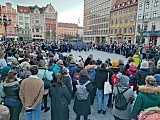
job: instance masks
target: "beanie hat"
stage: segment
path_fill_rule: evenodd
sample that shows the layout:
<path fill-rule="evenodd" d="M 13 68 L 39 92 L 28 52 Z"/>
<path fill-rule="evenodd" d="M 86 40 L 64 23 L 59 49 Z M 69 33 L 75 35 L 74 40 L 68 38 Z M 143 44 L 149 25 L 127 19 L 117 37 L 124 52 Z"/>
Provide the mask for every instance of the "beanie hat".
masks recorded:
<path fill-rule="evenodd" d="M 80 67 L 84 67 L 84 63 L 83 62 L 79 62 L 78 66 Z"/>
<path fill-rule="evenodd" d="M 58 60 L 58 63 L 57 61 L 58 66 L 63 66 L 64 64 L 62 60 Z"/>
<path fill-rule="evenodd" d="M 5 66 L 1 71 L 2 74 L 6 74 L 12 69 L 8 66 Z"/>
<path fill-rule="evenodd" d="M 129 80 L 130 80 L 128 76 L 124 75 L 121 74 L 123 73 L 118 73 L 117 76 L 118 77 L 120 81 L 119 80 L 119 85 L 123 87 L 127 87 L 128 85 Z"/>
<path fill-rule="evenodd" d="M 146 68 L 144 69 L 149 68 L 149 64 L 148 61 L 143 61 L 141 64 L 141 68 Z"/>
<path fill-rule="evenodd" d="M 117 61 L 113 61 L 112 64 L 112 68 L 119 68 L 119 62 Z"/>

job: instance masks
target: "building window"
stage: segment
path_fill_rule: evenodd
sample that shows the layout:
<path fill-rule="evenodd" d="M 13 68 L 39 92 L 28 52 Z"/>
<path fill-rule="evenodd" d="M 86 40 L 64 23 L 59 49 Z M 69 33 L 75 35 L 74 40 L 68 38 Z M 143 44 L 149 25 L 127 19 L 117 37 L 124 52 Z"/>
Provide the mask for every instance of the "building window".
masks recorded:
<path fill-rule="evenodd" d="M 140 17 L 142 17 L 140 13 L 138 16 L 138 20 L 143 19 Z"/>
<path fill-rule="evenodd" d="M 121 29 L 120 27 L 119 32 L 121 35 Z"/>
<path fill-rule="evenodd" d="M 39 32 L 39 28 L 36 28 L 36 32 Z"/>
<path fill-rule="evenodd" d="M 130 12 L 129 11 L 129 9 L 126 9 L 126 13 Z"/>
<path fill-rule="evenodd" d="M 130 19 L 131 22 L 134 21 L 134 16 L 131 16 Z"/>
<path fill-rule="evenodd" d="M 142 10 L 142 4 L 139 4 L 139 10 Z"/>
<path fill-rule="evenodd" d="M 118 19 L 116 19 L 116 24 L 118 24 Z"/>
<path fill-rule="evenodd" d="M 131 11 L 134 12 L 134 7 L 133 8 L 132 6 Z"/>
<path fill-rule="evenodd" d="M 125 18 L 125 22 L 127 23 L 128 22 L 128 18 Z"/>
<path fill-rule="evenodd" d="M 111 23 L 114 24 L 114 20 L 113 19 Z"/>
<path fill-rule="evenodd" d="M 147 10 L 150 6 L 150 2 L 148 2 L 150 1 L 146 2 L 146 8 Z"/>
<path fill-rule="evenodd" d="M 121 19 L 120 17 L 120 23 L 124 22 L 123 21 L 122 17 Z"/>
<path fill-rule="evenodd" d="M 132 33 L 132 27 L 130 27 L 129 30 L 130 33 Z"/>
<path fill-rule="evenodd" d="M 156 29 L 156 24 L 154 23 L 152 23 L 152 30 L 155 31 Z"/>
<path fill-rule="evenodd" d="M 158 5 L 159 0 L 155 0 L 154 7 L 157 7 Z"/>
<path fill-rule="evenodd" d="M 153 17 L 158 17 L 158 15 L 157 11 L 154 11 L 153 13 Z"/>
<path fill-rule="evenodd" d="M 32 32 L 34 32 L 34 28 L 32 28 Z"/>
<path fill-rule="evenodd" d="M 117 29 L 115 29 L 115 34 L 117 34 Z"/>
<path fill-rule="evenodd" d="M 124 33 L 128 32 L 127 31 L 127 28 L 124 28 Z"/>
<path fill-rule="evenodd" d="M 145 15 L 145 18 L 148 19 L 149 17 L 149 13 L 148 11 Z"/>

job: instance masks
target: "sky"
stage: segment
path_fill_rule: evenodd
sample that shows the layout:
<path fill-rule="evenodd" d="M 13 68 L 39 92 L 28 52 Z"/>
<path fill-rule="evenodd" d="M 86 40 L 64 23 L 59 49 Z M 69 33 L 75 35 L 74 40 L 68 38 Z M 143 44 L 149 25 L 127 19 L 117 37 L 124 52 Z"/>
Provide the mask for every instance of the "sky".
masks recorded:
<path fill-rule="evenodd" d="M 16 10 L 17 6 L 18 5 L 31 6 L 38 5 L 40 7 L 45 6 L 50 3 L 52 4 L 55 9 L 58 13 L 58 22 L 69 23 L 76 23 L 77 25 L 77 22 L 79 26 L 83 26 L 83 0 L 0 0 L 0 4 L 5 5 L 6 2 L 8 2 L 12 3 L 13 6 Z M 80 22 L 77 21 L 80 19 Z"/>

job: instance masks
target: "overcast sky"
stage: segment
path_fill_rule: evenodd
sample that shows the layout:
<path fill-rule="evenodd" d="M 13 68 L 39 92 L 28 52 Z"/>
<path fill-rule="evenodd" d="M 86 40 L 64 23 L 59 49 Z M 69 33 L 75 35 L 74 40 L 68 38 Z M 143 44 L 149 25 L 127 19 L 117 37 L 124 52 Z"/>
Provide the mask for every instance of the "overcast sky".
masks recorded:
<path fill-rule="evenodd" d="M 83 0 L 0 0 L 1 1 L 0 4 L 5 5 L 6 2 L 11 2 L 14 8 L 18 7 L 16 6 L 18 5 L 31 6 L 38 5 L 40 7 L 45 6 L 50 3 L 52 4 L 55 9 L 58 13 L 58 22 L 75 23 L 77 24 L 77 22 L 79 26 L 82 26 L 83 24 Z M 78 23 L 78 19 L 80 18 L 80 23 Z"/>

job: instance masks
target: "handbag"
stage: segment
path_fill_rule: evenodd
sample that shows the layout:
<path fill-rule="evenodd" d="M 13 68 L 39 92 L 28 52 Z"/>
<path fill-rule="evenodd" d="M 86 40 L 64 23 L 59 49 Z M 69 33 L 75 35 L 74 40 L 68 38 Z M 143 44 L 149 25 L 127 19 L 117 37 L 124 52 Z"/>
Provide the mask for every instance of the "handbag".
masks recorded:
<path fill-rule="evenodd" d="M 51 81 L 48 80 L 46 76 L 46 69 L 45 71 L 42 79 L 44 82 L 44 89 L 49 89 L 51 85 Z"/>
<path fill-rule="evenodd" d="M 109 82 L 109 73 L 108 71 L 108 76 L 107 81 L 104 82 L 104 94 L 108 94 L 112 93 L 112 87 L 110 83 Z"/>

